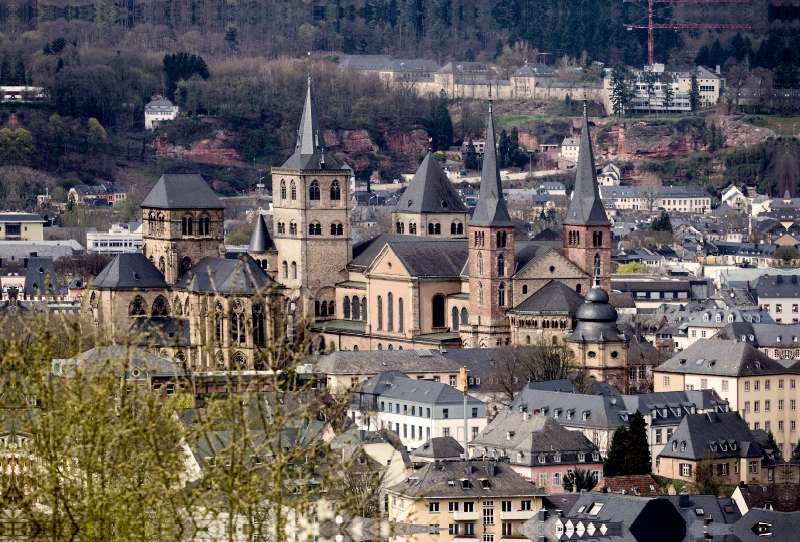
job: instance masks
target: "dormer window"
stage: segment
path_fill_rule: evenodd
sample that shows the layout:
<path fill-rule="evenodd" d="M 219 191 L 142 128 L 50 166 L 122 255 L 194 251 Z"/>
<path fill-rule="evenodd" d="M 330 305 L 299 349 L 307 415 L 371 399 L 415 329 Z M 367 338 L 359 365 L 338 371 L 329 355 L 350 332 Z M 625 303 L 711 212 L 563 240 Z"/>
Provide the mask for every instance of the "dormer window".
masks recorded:
<path fill-rule="evenodd" d="M 715 318 L 715 322 L 720 323 L 722 319 L 722 316 L 719 314 L 717 314 Z"/>
<path fill-rule="evenodd" d="M 514 437 L 515 433 L 514 431 L 508 431 L 506 435 L 507 440 L 510 440 Z"/>
<path fill-rule="evenodd" d="M 556 463 L 560 463 L 561 461 L 561 457 L 560 453 L 556 453 L 554 456 L 554 462 Z"/>
<path fill-rule="evenodd" d="M 675 451 L 677 450 L 678 445 L 677 441 L 673 441 L 672 446 L 672 450 Z"/>
<path fill-rule="evenodd" d="M 546 460 L 546 456 L 544 454 L 540 454 L 538 459 L 540 464 L 545 464 Z"/>
<path fill-rule="evenodd" d="M 600 455 L 598 451 L 594 451 L 592 454 L 592 460 L 595 462 L 600 461 Z"/>
<path fill-rule="evenodd" d="M 686 449 L 686 443 L 687 442 L 683 441 L 681 443 L 681 452 L 684 452 Z"/>
<path fill-rule="evenodd" d="M 585 421 L 588 419 L 588 413 L 587 411 L 583 411 L 582 416 L 582 420 Z"/>
<path fill-rule="evenodd" d="M 559 416 L 559 409 L 554 409 L 554 418 L 560 417 Z"/>
<path fill-rule="evenodd" d="M 585 462 L 585 453 L 581 452 L 579 452 L 578 455 L 578 461 L 581 462 Z"/>
<path fill-rule="evenodd" d="M 470 488 L 470 484 L 468 479 L 462 479 L 460 480 L 462 489 L 468 489 Z"/>
<path fill-rule="evenodd" d="M 709 320 L 709 316 L 708 314 L 704 314 L 703 316 L 703 320 L 704 322 L 708 322 Z"/>
<path fill-rule="evenodd" d="M 490 487 L 489 480 L 487 479 L 481 479 L 481 488 L 484 489 L 489 489 Z"/>
<path fill-rule="evenodd" d="M 524 455 L 522 452 L 518 452 L 516 455 L 516 459 L 518 463 L 521 463 L 523 460 Z"/>
<path fill-rule="evenodd" d="M 737 449 L 737 444 L 734 442 L 732 442 L 731 445 L 731 449 L 732 451 L 736 451 Z"/>

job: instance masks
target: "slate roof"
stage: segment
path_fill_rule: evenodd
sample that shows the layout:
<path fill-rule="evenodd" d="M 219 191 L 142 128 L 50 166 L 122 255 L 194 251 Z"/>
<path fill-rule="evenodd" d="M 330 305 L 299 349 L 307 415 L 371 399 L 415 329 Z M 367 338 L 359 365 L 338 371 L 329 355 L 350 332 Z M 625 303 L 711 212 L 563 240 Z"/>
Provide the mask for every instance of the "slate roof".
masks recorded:
<path fill-rule="evenodd" d="M 532 241 L 558 241 L 563 240 L 563 236 L 561 232 L 560 232 L 548 227 L 543 230 L 531 238 Z"/>
<path fill-rule="evenodd" d="M 602 492 L 605 488 L 608 492 L 615 493 L 620 493 L 632 495 L 651 496 L 659 496 L 664 495 L 663 491 L 650 474 L 643 475 L 632 475 L 605 477 L 591 490 L 594 492 Z"/>
<path fill-rule="evenodd" d="M 524 389 L 533 390 L 546 391 L 570 393 L 580 393 L 571 381 L 567 379 L 555 379 L 557 380 L 552 380 L 537 382 L 529 382 Z"/>
<path fill-rule="evenodd" d="M 468 209 L 457 193 L 452 183 L 447 177 L 433 154 L 429 152 L 418 168 L 396 207 L 396 212 L 425 213 L 467 213 Z"/>
<path fill-rule="evenodd" d="M 336 436 L 330 442 L 331 449 L 343 449 L 343 455 L 348 451 L 355 451 L 367 444 L 384 443 L 388 443 L 399 452 L 406 466 L 411 466 L 411 460 L 407 450 L 397 433 L 384 429 L 377 431 L 369 431 L 353 428 Z"/>
<path fill-rule="evenodd" d="M 691 414 L 685 416 L 659 455 L 665 457 L 697 461 L 707 457 L 710 453 L 714 453 L 716 458 L 761 458 L 764 453 L 747 425 L 738 412 Z"/>
<path fill-rule="evenodd" d="M 467 367 L 469 378 L 474 378 L 474 384 L 469 386 L 469 389 L 480 389 L 483 376 L 491 370 L 497 356 L 501 349 L 495 348 L 454 348 L 439 352 L 442 356 L 458 365 Z"/>
<path fill-rule="evenodd" d="M 550 280 L 549 282 L 508 312 L 515 314 L 542 314 L 561 313 L 574 314 L 583 303 L 583 297 L 576 293 L 574 290 L 558 280 Z"/>
<path fill-rule="evenodd" d="M 800 287 L 798 284 L 798 274 L 794 274 L 787 276 L 780 274 L 769 276 L 761 276 L 755 284 L 750 286 L 754 289 L 759 303 L 769 302 L 771 298 L 797 298 L 800 291 Z"/>
<path fill-rule="evenodd" d="M 627 416 L 628 410 L 624 402 L 617 397 L 594 395 L 588 395 L 563 391 L 542 391 L 530 386 L 529 382 L 520 392 L 511 404 L 510 409 L 518 413 L 522 409 L 532 414 L 538 410 L 544 415 L 551 416 L 567 427 L 604 428 L 613 429 L 620 425 L 628 425 L 623 416 Z M 565 412 L 574 408 L 574 415 L 567 421 Z M 586 420 L 583 419 L 583 413 L 586 413 Z M 555 418 L 556 410 L 560 416 Z"/>
<path fill-rule="evenodd" d="M 224 205 L 200 174 L 164 174 L 147 195 L 141 204 L 141 208 L 174 209 L 223 209 Z"/>
<path fill-rule="evenodd" d="M 42 216 L 37 213 L 27 213 L 5 212 L 0 212 L 0 222 L 44 222 Z"/>
<path fill-rule="evenodd" d="M 314 359 L 315 372 L 322 374 L 345 374 L 360 375 L 375 374 L 387 371 L 399 371 L 413 373 L 444 372 L 456 374 L 459 370 L 460 366 L 444 357 L 437 351 L 433 350 L 351 351 L 340 350 Z"/>
<path fill-rule="evenodd" d="M 433 61 L 424 59 L 393 59 L 382 71 L 397 72 L 420 71 L 428 71 L 432 73 L 441 69 L 441 67 Z"/>
<path fill-rule="evenodd" d="M 127 289 L 154 289 L 167 288 L 168 286 L 161 273 L 149 259 L 140 253 L 123 253 L 115 256 L 113 260 L 91 281 L 92 288 Z"/>
<path fill-rule="evenodd" d="M 248 253 L 262 254 L 271 251 L 277 251 L 276 247 L 269 233 L 263 214 L 259 214 L 256 219 L 256 222 L 248 249 Z"/>
<path fill-rule="evenodd" d="M 191 345 L 190 334 L 190 324 L 188 320 L 183 318 L 153 317 L 138 317 L 134 319 L 128 334 L 137 345 L 144 347 L 183 347 Z"/>
<path fill-rule="evenodd" d="M 751 376 L 769 374 L 785 373 L 787 369 L 748 343 L 736 341 L 704 340 L 700 339 L 662 364 L 657 368 L 657 372 L 692 374 L 701 374 L 727 376 Z"/>
<path fill-rule="evenodd" d="M 575 188 L 572 195 L 572 200 L 563 224 L 568 225 L 610 225 L 603 206 L 598 188 L 594 156 L 589 131 L 587 114 L 584 107 L 581 136 L 576 172 Z"/>
<path fill-rule="evenodd" d="M 399 484 L 388 488 L 389 492 L 395 493 L 414 498 L 419 497 L 427 500 L 452 498 L 480 500 L 486 498 L 540 496 L 544 494 L 505 464 L 501 462 L 488 461 L 484 463 L 473 461 L 468 462 L 458 461 L 445 461 L 429 463 Z M 488 480 L 488 488 L 482 488 L 482 479 Z M 468 483 L 468 488 L 463 488 L 462 479 Z"/>
<path fill-rule="evenodd" d="M 312 91 L 311 78 L 309 74 L 306 98 L 300 122 L 295 150 L 293 155 L 280 167 L 284 169 L 314 170 L 327 169 L 340 169 L 339 165 L 325 150 L 324 133 L 320 127 Z"/>
<path fill-rule="evenodd" d="M 28 260 L 23 291 L 25 296 L 58 296 L 58 286 L 56 274 L 52 258 L 38 257 L 30 257 Z"/>
<path fill-rule="evenodd" d="M 513 226 L 504 199 L 497 155 L 496 138 L 491 102 L 490 101 L 488 116 L 487 131 L 478 201 L 469 224 L 473 226 Z"/>
<path fill-rule="evenodd" d="M 68 360 L 63 360 L 69 365 L 76 368 L 85 376 L 103 376 L 110 368 L 116 376 L 127 374 L 129 378 L 137 378 L 131 373 L 136 367 L 152 376 L 186 376 L 185 371 L 180 364 L 168 358 L 162 358 L 154 355 L 141 348 L 113 345 L 94 347 Z M 71 371 L 67 371 L 67 376 L 72 375 Z"/>
<path fill-rule="evenodd" d="M 350 55 L 340 63 L 340 67 L 344 68 L 348 68 L 356 70 L 382 70 L 387 68 L 392 61 L 392 57 L 387 55 Z"/>
<path fill-rule="evenodd" d="M 456 441 L 454 437 L 449 436 L 445 437 L 435 437 L 425 442 L 412 452 L 413 457 L 418 457 L 432 459 L 458 459 L 463 453 L 463 446 Z"/>
<path fill-rule="evenodd" d="M 539 63 L 534 64 L 527 64 L 516 71 L 513 75 L 513 77 L 558 77 L 558 73 L 547 65 Z"/>
<path fill-rule="evenodd" d="M 770 503 L 772 509 L 778 512 L 795 512 L 800 511 L 800 492 L 795 484 L 775 484 L 751 485 L 739 484 L 737 488 L 749 509 L 758 508 L 763 509 L 766 503 Z"/>
<path fill-rule="evenodd" d="M 510 410 L 502 410 L 480 434 L 469 443 L 473 450 L 473 457 L 482 455 L 491 456 L 496 452 L 509 459 L 511 464 L 528 466 L 547 465 L 556 465 L 555 458 L 557 453 L 562 464 L 579 463 L 578 452 L 586 454 L 584 460 L 588 467 L 594 467 L 593 463 L 601 463 L 593 460 L 592 454 L 599 449 L 581 431 L 572 431 L 561 425 L 555 420 L 542 414 L 530 415 Z M 540 462 L 543 456 L 546 463 Z"/>
<path fill-rule="evenodd" d="M 555 249 L 552 245 L 543 243 L 527 242 L 514 242 L 514 275 L 518 274 L 525 270 L 528 266 L 542 257 L 551 250 Z"/>
<path fill-rule="evenodd" d="M 250 255 L 238 253 L 235 258 L 219 258 L 205 257 L 179 278 L 175 288 L 184 288 L 192 292 L 197 292 L 252 295 L 258 293 L 266 293 L 272 288 L 278 287 L 277 283 L 270 279 L 259 265 Z"/>
<path fill-rule="evenodd" d="M 405 239 L 389 242 L 390 247 L 412 277 L 459 277 L 468 259 L 468 243 L 460 239 L 441 239 L 430 242 L 421 243 L 417 242 L 418 237 L 412 236 L 401 236 Z"/>
<path fill-rule="evenodd" d="M 463 404 L 464 395 L 461 391 L 450 385 L 435 381 L 413 379 L 398 371 L 386 371 L 376 375 L 361 383 L 357 390 L 364 394 L 370 394 L 382 399 L 399 399 L 412 403 L 438 405 Z M 467 405 L 483 405 L 484 403 L 471 395 L 467 395 Z"/>
<path fill-rule="evenodd" d="M 574 331 L 566 336 L 566 340 L 578 342 L 585 341 L 599 342 L 628 340 L 626 336 L 619 330 L 616 323 L 618 316 L 616 309 L 610 304 L 608 294 L 602 289 L 598 287 L 592 287 L 584 297 L 584 302 L 575 312 L 576 325 Z"/>

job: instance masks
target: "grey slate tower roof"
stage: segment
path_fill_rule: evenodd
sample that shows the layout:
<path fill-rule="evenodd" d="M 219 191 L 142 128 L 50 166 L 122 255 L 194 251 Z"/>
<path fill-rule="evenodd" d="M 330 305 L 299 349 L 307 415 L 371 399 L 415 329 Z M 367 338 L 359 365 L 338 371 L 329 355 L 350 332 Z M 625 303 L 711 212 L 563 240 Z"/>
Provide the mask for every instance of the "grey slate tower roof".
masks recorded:
<path fill-rule="evenodd" d="M 580 145 L 576 174 L 575 186 L 570 206 L 563 224 L 572 225 L 606 225 L 610 224 L 606 214 L 600 197 L 596 174 L 595 164 L 589 131 L 587 113 L 584 105 Z"/>
<path fill-rule="evenodd" d="M 562 312 L 573 314 L 583 305 L 583 298 L 572 289 L 563 283 L 557 280 L 551 280 L 536 292 L 508 312 L 515 313 L 551 313 Z"/>
<path fill-rule="evenodd" d="M 421 163 L 399 202 L 396 208 L 397 212 L 424 213 L 467 213 L 468 209 L 459 197 L 450 181 L 435 158 L 433 154 L 429 152 Z"/>
<path fill-rule="evenodd" d="M 168 288 L 163 276 L 149 259 L 140 253 L 124 253 L 116 256 L 97 276 L 91 283 L 94 288 L 132 289 L 137 288 Z"/>
<path fill-rule="evenodd" d="M 200 174 L 164 174 L 145 198 L 141 205 L 142 208 L 176 209 L 221 209 L 225 207 Z"/>
<path fill-rule="evenodd" d="M 326 154 L 324 146 L 324 135 L 320 127 L 312 92 L 311 79 L 309 75 L 307 93 L 297 137 L 296 147 L 294 153 L 281 167 L 287 169 L 313 170 L 324 169 L 339 169 L 340 167 L 334 159 Z"/>
<path fill-rule="evenodd" d="M 274 243 L 269 234 L 268 229 L 264 220 L 264 215 L 259 214 L 256 220 L 256 222 L 248 249 L 248 253 L 261 254 L 276 250 Z"/>
<path fill-rule="evenodd" d="M 627 337 L 618 330 L 616 323 L 618 315 L 616 310 L 609 302 L 608 294 L 600 286 L 595 286 L 588 291 L 584 298 L 584 304 L 577 309 L 575 316 L 577 322 L 573 333 L 567 336 L 565 340 L 572 341 L 607 342 L 626 341 Z"/>
<path fill-rule="evenodd" d="M 32 257 L 28 259 L 25 278 L 24 291 L 24 296 L 58 296 L 58 286 L 52 258 L 46 257 Z"/>
<path fill-rule="evenodd" d="M 511 219 L 504 200 L 496 148 L 496 139 L 492 111 L 492 107 L 490 102 L 487 128 L 487 132 L 480 186 L 479 198 L 472 217 L 469 224 L 473 226 L 513 226 Z"/>

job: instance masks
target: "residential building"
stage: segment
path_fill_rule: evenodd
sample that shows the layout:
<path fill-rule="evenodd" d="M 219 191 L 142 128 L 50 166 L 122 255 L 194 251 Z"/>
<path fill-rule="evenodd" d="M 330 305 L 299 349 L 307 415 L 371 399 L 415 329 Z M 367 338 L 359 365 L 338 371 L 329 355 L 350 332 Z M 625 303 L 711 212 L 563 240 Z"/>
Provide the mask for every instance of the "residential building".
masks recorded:
<path fill-rule="evenodd" d="M 471 140 L 474 147 L 476 154 L 483 155 L 485 150 L 486 140 Z M 462 143 L 461 153 L 468 152 L 468 142 L 466 141 Z"/>
<path fill-rule="evenodd" d="M 433 81 L 433 75 L 442 68 L 433 61 L 421 59 L 392 59 L 387 65 L 378 71 L 381 79 L 389 83 L 405 82 L 410 83 L 421 81 Z"/>
<path fill-rule="evenodd" d="M 691 313 L 689 317 L 678 325 L 676 333 L 673 337 L 677 350 L 682 350 L 700 340 L 713 337 L 717 332 L 729 324 L 752 323 L 761 323 L 770 324 L 774 322 L 768 313 L 759 308 L 723 309 L 712 308 Z"/>
<path fill-rule="evenodd" d="M 697 66 L 697 77 L 696 75 L 700 96 L 699 107 L 707 107 L 717 104 L 726 87 L 726 80 L 720 74 L 720 67 L 718 66 L 713 70 L 704 66 Z M 677 77 L 678 87 L 678 92 L 688 94 L 691 89 L 692 72 L 681 72 Z"/>
<path fill-rule="evenodd" d="M 736 504 L 739 510 L 744 514 L 753 509 L 770 510 L 787 513 L 800 511 L 800 493 L 797 486 L 775 482 L 764 484 L 738 484 L 734 490 L 731 498 Z"/>
<path fill-rule="evenodd" d="M 44 220 L 39 214 L 33 213 L 9 212 L 0 212 L 0 241 L 43 241 L 43 228 Z"/>
<path fill-rule="evenodd" d="M 711 209 L 711 196 L 706 190 L 698 186 L 670 186 L 654 187 L 618 185 L 600 186 L 600 195 L 606 209 L 655 211 L 661 209 L 671 213 L 694 213 L 703 214 Z"/>
<path fill-rule="evenodd" d="M 87 250 L 100 253 L 115 254 L 126 252 L 139 252 L 143 246 L 142 221 L 138 221 L 131 223 L 120 223 L 112 224 L 110 228 L 107 232 L 87 232 Z"/>
<path fill-rule="evenodd" d="M 649 473 L 644 475 L 629 475 L 609 477 L 604 477 L 592 490 L 593 492 L 608 493 L 617 493 L 625 495 L 648 496 L 663 496 L 664 492 Z"/>
<path fill-rule="evenodd" d="M 353 390 L 348 414 L 358 427 L 364 429 L 388 429 L 396 432 L 405 446 L 415 448 L 434 437 L 453 436 L 459 442 L 475 438 L 486 425 L 486 408 L 483 402 L 469 395 L 466 398 L 466 413 L 464 409 L 464 394 L 448 384 L 426 380 L 410 378 L 399 371 L 386 371 L 368 379 Z M 464 435 L 465 424 L 470 432 Z"/>
<path fill-rule="evenodd" d="M 800 324 L 780 324 L 765 322 L 759 323 L 743 322 L 729 324 L 720 330 L 711 338 L 722 340 L 732 340 L 737 339 L 752 345 L 774 360 L 780 361 L 782 365 L 788 366 L 800 360 L 800 343 L 798 339 L 800 335 Z"/>
<path fill-rule="evenodd" d="M 411 459 L 416 463 L 443 461 L 456 461 L 464 459 L 464 448 L 462 444 L 457 441 L 451 436 L 446 437 L 434 437 L 423 443 L 418 447 L 411 451 Z"/>
<path fill-rule="evenodd" d="M 178 117 L 179 106 L 173 104 L 170 100 L 164 99 L 155 99 L 146 104 L 144 108 L 144 117 L 145 129 L 150 130 L 157 128 L 160 122 L 166 120 L 172 120 Z"/>
<path fill-rule="evenodd" d="M 766 453 L 757 441 L 747 424 L 738 412 L 716 413 L 711 412 L 704 414 L 687 415 L 660 453 L 656 474 L 669 478 L 690 482 L 694 480 L 698 463 L 709 458 L 713 460 L 715 473 L 727 483 L 734 484 L 751 480 L 760 481 L 767 476 L 762 476 L 761 462 Z"/>
<path fill-rule="evenodd" d="M 775 322 L 779 324 L 795 324 L 800 322 L 800 301 L 797 296 L 800 289 L 798 282 L 798 274 L 786 275 L 765 273 L 751 286 L 756 301 L 766 313 L 771 315 Z"/>
<path fill-rule="evenodd" d="M 720 199 L 721 203 L 725 203 L 734 211 L 738 213 L 748 213 L 748 199 L 733 183 L 725 189 L 723 191 Z"/>
<path fill-rule="evenodd" d="M 514 97 L 522 99 L 535 99 L 538 91 L 538 96 L 542 98 L 541 87 L 546 87 L 557 81 L 558 77 L 558 73 L 552 68 L 544 64 L 526 64 L 509 77 Z"/>
<path fill-rule="evenodd" d="M 393 57 L 386 55 L 349 55 L 339 63 L 340 68 L 347 69 L 364 73 L 373 73 L 377 74 L 381 71 L 387 68 L 391 64 Z"/>
<path fill-rule="evenodd" d="M 600 174 L 598 174 L 598 182 L 599 186 L 620 186 L 621 178 L 621 173 L 618 167 L 613 164 L 609 164 L 604 166 Z"/>
<path fill-rule="evenodd" d="M 559 156 L 559 158 L 575 161 L 577 161 L 580 145 L 580 138 L 575 138 L 567 137 L 562 141 Z"/>
<path fill-rule="evenodd" d="M 714 389 L 730 406 L 730 411 L 738 411 L 752 430 L 762 429 L 772 432 L 782 456 L 789 457 L 792 445 L 798 441 L 797 404 L 800 399 L 797 384 L 800 374 L 794 366 L 787 368 L 746 342 L 736 339 L 730 341 L 718 340 L 699 340 L 654 369 L 654 387 L 656 392 L 669 391 Z"/>
<path fill-rule="evenodd" d="M 603 465 L 598 447 L 580 432 L 570 430 L 560 425 L 558 421 L 543 414 L 533 414 L 506 409 L 497 414 L 493 421 L 469 443 L 471 458 L 486 458 L 506 461 L 512 469 L 540 489 L 551 494 L 564 493 L 564 477 L 578 469 L 588 471 L 599 481 L 603 475 Z"/>
<path fill-rule="evenodd" d="M 688 277 L 675 277 L 663 275 L 654 274 L 650 275 L 614 275 L 611 282 L 613 291 L 630 292 L 638 309 L 649 308 L 656 308 L 665 303 L 685 304 L 690 301 L 705 299 L 713 295 L 715 289 L 712 282 L 708 279 L 696 279 Z M 650 256 L 663 262 L 663 255 L 654 255 Z M 643 263 L 651 260 L 642 260 Z"/>
<path fill-rule="evenodd" d="M 388 488 L 389 506 L 389 521 L 428 525 L 430 531 L 413 536 L 414 542 L 474 542 L 480 539 L 500 541 L 519 537 L 519 528 L 523 522 L 535 516 L 542 507 L 543 493 L 504 463 L 492 460 L 480 461 L 442 462 L 429 463 L 399 484 Z M 399 542 L 410 542 L 411 538 L 400 535 Z"/>
<path fill-rule="evenodd" d="M 72 187 L 68 193 L 68 200 L 74 204 L 93 205 L 112 205 L 126 198 L 126 191 L 121 186 L 109 183 L 105 183 L 98 185 L 80 185 Z"/>

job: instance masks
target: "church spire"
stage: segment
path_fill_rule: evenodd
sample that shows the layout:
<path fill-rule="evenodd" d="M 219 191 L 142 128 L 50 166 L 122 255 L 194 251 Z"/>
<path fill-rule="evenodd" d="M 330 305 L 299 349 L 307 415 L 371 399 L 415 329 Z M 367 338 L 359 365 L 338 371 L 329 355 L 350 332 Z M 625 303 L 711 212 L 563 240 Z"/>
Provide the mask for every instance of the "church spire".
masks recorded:
<path fill-rule="evenodd" d="M 595 163 L 588 125 L 586 102 L 584 101 L 581 135 L 575 183 L 572 200 L 563 224 L 574 225 L 604 225 L 609 224 L 600 196 L 596 173 Z"/>
<path fill-rule="evenodd" d="M 497 155 L 495 132 L 492 109 L 492 102 L 490 96 L 486 140 L 478 201 L 470 223 L 473 226 L 514 226 L 512 222 L 503 197 L 502 186 Z"/>
<path fill-rule="evenodd" d="M 296 145 L 294 153 L 282 167 L 296 169 L 338 169 L 338 165 L 330 156 L 326 155 L 324 145 L 324 134 L 320 127 L 312 90 L 311 76 L 309 73 L 305 102 L 297 135 Z"/>

